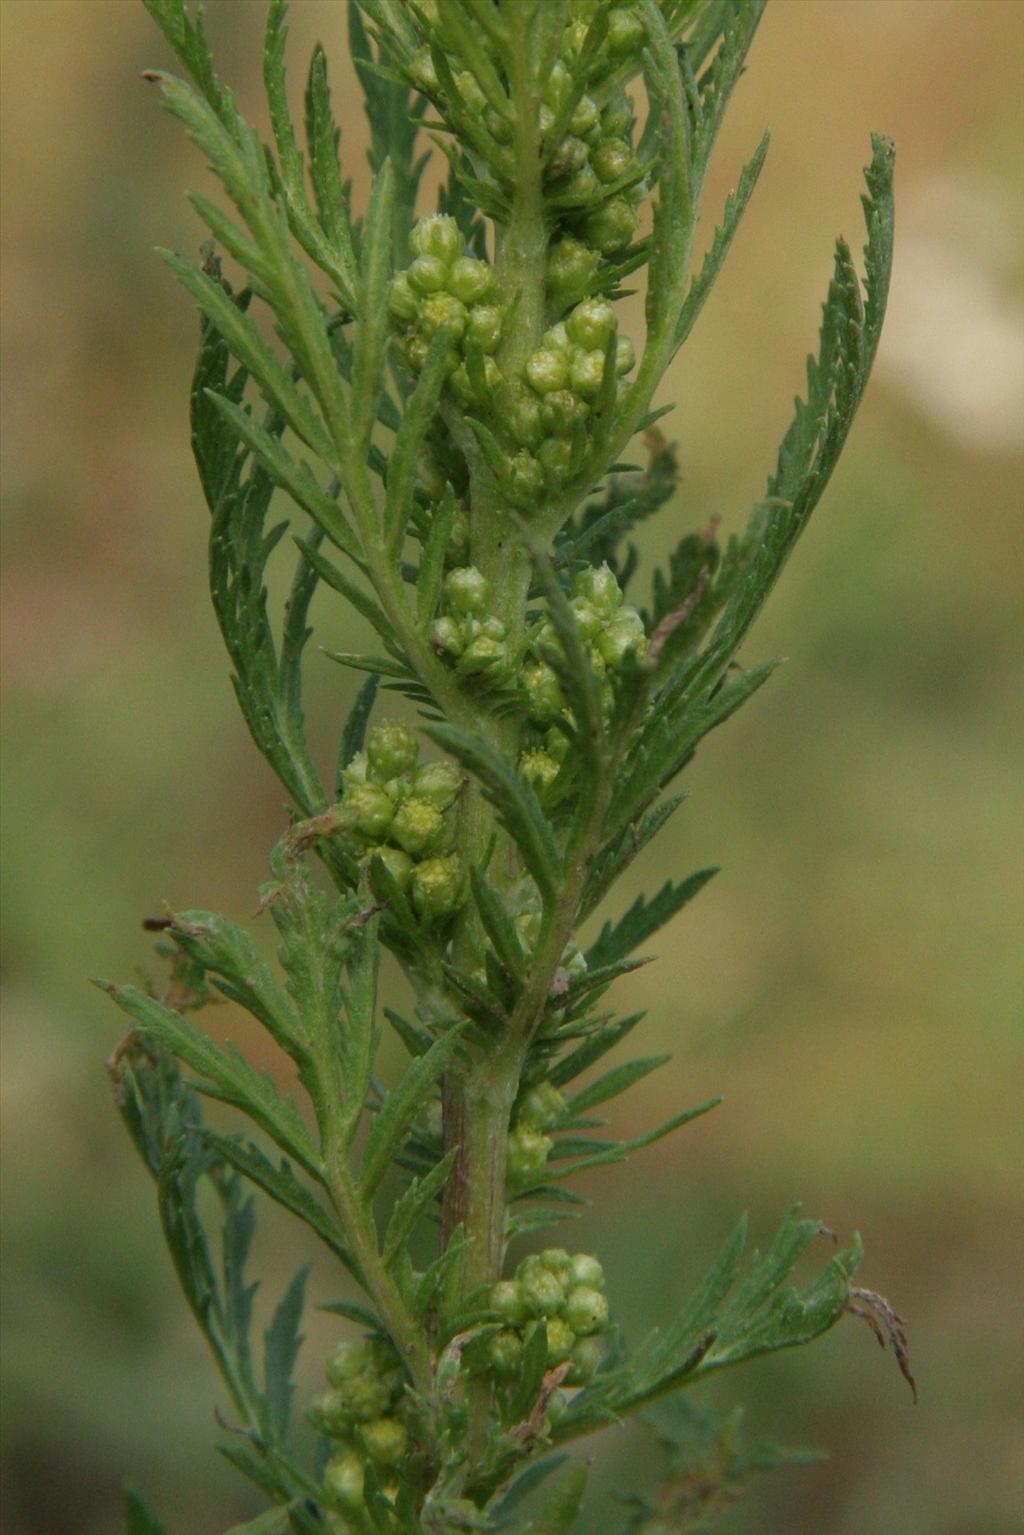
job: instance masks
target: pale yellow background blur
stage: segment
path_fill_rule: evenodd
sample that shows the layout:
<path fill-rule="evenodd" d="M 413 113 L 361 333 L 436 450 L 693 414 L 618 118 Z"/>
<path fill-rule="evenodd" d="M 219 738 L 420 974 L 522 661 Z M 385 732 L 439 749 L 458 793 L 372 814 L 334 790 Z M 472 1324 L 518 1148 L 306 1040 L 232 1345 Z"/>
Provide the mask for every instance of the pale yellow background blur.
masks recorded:
<path fill-rule="evenodd" d="M 864 1277 L 907 1314 L 922 1399 L 918 1408 L 865 1329 L 851 1320 L 809 1351 L 766 1361 L 720 1384 L 715 1400 L 749 1399 L 751 1431 L 833 1450 L 833 1460 L 764 1485 L 721 1529 L 773 1535 L 1007 1535 L 1020 1528 L 1019 1362 L 1022 1250 L 1019 1233 L 1021 941 L 1020 644 L 1024 254 L 1021 162 L 1024 11 L 1017 0 L 773 0 L 724 130 L 706 205 L 705 233 L 766 124 L 774 147 L 726 271 L 666 389 L 683 468 L 682 488 L 646 544 L 652 555 L 714 512 L 734 527 L 764 483 L 813 339 L 837 231 L 861 246 L 858 198 L 871 128 L 898 142 L 898 248 L 891 312 L 873 385 L 838 474 L 746 655 L 791 659 L 744 714 L 708 742 L 687 778 L 691 799 L 643 870 L 644 885 L 713 860 L 724 872 L 660 940 L 661 961 L 620 988 L 619 1005 L 651 1008 L 644 1049 L 672 1048 L 674 1063 L 614 1110 L 622 1132 L 722 1089 L 727 1102 L 711 1117 L 591 1186 L 600 1203 L 579 1234 L 606 1257 L 615 1309 L 632 1334 L 669 1315 L 742 1207 L 763 1235 L 794 1196 L 844 1235 L 859 1225 L 868 1246 Z M 195 249 L 202 234 L 181 193 L 208 180 L 195 154 L 138 74 L 169 56 L 136 0 L 3 0 L 3 40 L 6 978 L 4 1072 L 6 1262 L 3 1528 L 7 1535 L 114 1535 L 122 1480 L 143 1484 L 176 1535 L 213 1535 L 259 1506 L 211 1449 L 219 1390 L 162 1254 L 152 1193 L 109 1106 L 102 1065 L 120 1025 L 87 976 L 129 976 L 149 955 L 139 920 L 166 901 L 250 917 L 267 850 L 283 826 L 282 793 L 247 742 L 204 590 L 206 518 L 189 456 L 185 406 L 196 316 L 150 248 Z M 369 180 L 339 0 L 297 0 L 292 15 L 292 78 L 298 85 L 316 36 L 328 46 L 358 200 Z M 260 121 L 261 2 L 211 0 L 209 29 L 224 74 Z M 309 698 L 318 751 L 334 751 L 349 683 L 314 654 Z M 270 1217 L 260 1259 L 276 1288 L 307 1250 L 290 1226 Z M 644 1440 L 632 1429 L 608 1434 L 601 1453 L 626 1489 L 646 1470 Z M 303 1392 L 316 1389 L 316 1356 L 335 1334 L 312 1317 Z M 586 1532 L 621 1527 L 599 1478 Z M 326 593 L 313 611 L 327 642 L 350 628 Z M 337 1281 L 321 1270 L 314 1299 L 331 1299 Z"/>

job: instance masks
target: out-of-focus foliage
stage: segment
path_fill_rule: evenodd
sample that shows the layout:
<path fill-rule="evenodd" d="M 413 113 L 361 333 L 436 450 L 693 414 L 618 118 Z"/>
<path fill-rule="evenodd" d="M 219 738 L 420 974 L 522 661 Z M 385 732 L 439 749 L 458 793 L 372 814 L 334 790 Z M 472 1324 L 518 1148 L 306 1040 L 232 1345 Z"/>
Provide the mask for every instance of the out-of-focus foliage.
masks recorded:
<path fill-rule="evenodd" d="M 678 1064 L 633 1107 L 634 1127 L 729 1080 L 730 1097 L 700 1139 L 619 1172 L 621 1249 L 607 1266 L 634 1337 L 650 1314 L 666 1321 L 709 1263 L 739 1197 L 772 1209 L 798 1188 L 808 1206 L 855 1217 L 870 1237 L 871 1266 L 910 1313 L 924 1401 L 917 1413 L 850 1326 L 807 1357 L 770 1360 L 753 1373 L 749 1436 L 842 1446 L 842 1455 L 733 1515 L 734 1530 L 1003 1532 L 1014 1527 L 1011 1318 L 1021 1258 L 1012 1231 L 1020 877 L 1013 765 L 1018 714 L 1012 684 L 1021 470 L 1012 366 L 1020 333 L 1023 243 L 1013 188 L 1021 27 L 1012 7 L 932 6 L 843 2 L 771 11 L 762 32 L 759 79 L 741 87 L 707 205 L 716 209 L 766 118 L 773 125 L 774 154 L 731 261 L 669 386 L 681 461 L 680 522 L 715 489 L 726 526 L 755 495 L 779 430 L 793 352 L 813 330 L 823 222 L 855 228 L 855 194 L 833 166 L 859 164 L 864 122 L 891 126 L 904 162 L 903 244 L 875 389 L 823 514 L 763 624 L 759 650 L 796 655 L 769 711 L 739 722 L 692 769 L 686 829 L 694 868 L 714 858 L 727 869 L 686 917 L 687 946 L 624 984 Z M 101 952 L 111 973 L 126 973 L 138 952 L 137 922 L 168 902 L 237 908 L 237 891 L 258 883 L 260 850 L 280 826 L 280 793 L 248 751 L 197 571 L 207 531 L 179 422 L 192 342 L 179 298 L 149 255 L 150 238 L 188 250 L 201 238 L 176 189 L 201 174 L 136 77 L 159 58 L 143 11 L 101 0 L 57 7 L 13 0 L 5 14 L 6 803 L 5 1212 L 7 1223 L 5 1522 L 16 1535 L 116 1529 L 120 1482 L 130 1471 L 188 1530 L 222 1496 L 220 1527 L 252 1511 L 207 1451 L 212 1374 L 165 1266 L 158 1232 L 123 1214 L 146 1207 L 143 1175 L 128 1163 L 102 1093 L 100 1063 L 116 1027 L 82 982 Z M 210 33 L 257 113 L 258 32 L 213 3 Z M 293 1232 L 276 1225 L 260 1262 L 276 1299 L 304 1254 Z M 291 21 L 297 49 L 340 32 L 340 7 L 306 0 Z M 325 664 L 307 711 L 336 736 L 338 676 Z M 638 1481 L 638 1439 L 624 1430 L 616 1483 Z M 599 1491 L 592 1498 L 594 1531 L 622 1527 Z M 335 1335 L 313 1316 L 312 1361 Z M 241 1014 L 225 1006 L 221 1034 L 237 1030 Z M 786 201 L 785 240 L 771 213 Z"/>

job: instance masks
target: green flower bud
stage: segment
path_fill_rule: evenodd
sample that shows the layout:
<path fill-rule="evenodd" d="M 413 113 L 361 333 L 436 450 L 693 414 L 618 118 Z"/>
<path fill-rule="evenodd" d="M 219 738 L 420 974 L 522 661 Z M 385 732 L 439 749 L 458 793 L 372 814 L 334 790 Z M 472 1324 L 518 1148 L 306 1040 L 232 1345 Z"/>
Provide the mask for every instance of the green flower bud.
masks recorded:
<path fill-rule="evenodd" d="M 407 273 L 408 280 L 414 290 L 421 295 L 426 295 L 444 290 L 448 279 L 448 266 L 443 260 L 433 254 L 425 254 L 416 258 L 409 267 Z"/>
<path fill-rule="evenodd" d="M 450 608 L 455 612 L 464 615 L 483 615 L 493 601 L 490 583 L 476 567 L 470 566 L 453 569 L 444 579 L 444 595 Z"/>
<path fill-rule="evenodd" d="M 571 1386 L 587 1385 L 594 1377 L 604 1355 L 604 1343 L 597 1334 L 577 1339 L 571 1353 L 572 1368 L 566 1378 L 566 1383 Z"/>
<path fill-rule="evenodd" d="M 406 273 L 400 272 L 392 280 L 389 291 L 389 312 L 393 320 L 404 325 L 409 325 L 417 319 L 421 300 L 413 288 Z"/>
<path fill-rule="evenodd" d="M 405 726 L 396 723 L 384 722 L 374 727 L 369 734 L 366 750 L 367 765 L 369 776 L 377 782 L 385 782 L 409 771 L 415 766 L 419 755 L 419 747 L 415 738 Z"/>
<path fill-rule="evenodd" d="M 606 46 L 610 57 L 617 60 L 633 55 L 637 55 L 646 40 L 646 25 L 637 11 L 630 7 L 613 9 L 609 14 Z"/>
<path fill-rule="evenodd" d="M 589 163 L 589 149 L 582 139 L 572 134 L 568 134 L 561 140 L 548 163 L 548 174 L 552 180 L 579 174 Z"/>
<path fill-rule="evenodd" d="M 503 321 L 503 312 L 497 305 L 477 304 L 469 311 L 468 336 L 488 357 L 495 351 L 500 341 Z"/>
<path fill-rule="evenodd" d="M 474 115 L 480 115 L 485 111 L 487 104 L 487 99 L 473 74 L 468 71 L 461 71 L 455 78 L 455 85 L 464 104 Z"/>
<path fill-rule="evenodd" d="M 465 304 L 470 305 L 482 302 L 489 296 L 495 285 L 494 276 L 491 268 L 487 262 L 469 256 L 461 256 L 452 263 L 448 281 L 448 291 Z"/>
<path fill-rule="evenodd" d="M 567 204 L 585 205 L 590 202 L 598 192 L 601 184 L 588 160 L 559 190 L 560 197 Z"/>
<path fill-rule="evenodd" d="M 367 849 L 366 860 L 371 863 L 374 858 L 379 858 L 395 883 L 402 890 L 408 889 L 411 882 L 414 867 L 411 858 L 401 849 L 382 843 Z"/>
<path fill-rule="evenodd" d="M 547 283 L 549 293 L 556 304 L 567 304 L 580 296 L 596 271 L 600 259 L 599 253 L 577 239 L 566 237 L 550 248 L 548 260 Z"/>
<path fill-rule="evenodd" d="M 551 1394 L 548 1400 L 546 1418 L 549 1427 L 553 1428 L 563 1419 L 568 1408 L 569 1402 L 565 1392 L 560 1388 L 556 1388 Z"/>
<path fill-rule="evenodd" d="M 364 1344 L 351 1342 L 340 1344 L 328 1359 L 325 1368 L 325 1374 L 329 1385 L 336 1388 L 343 1387 L 345 1383 L 366 1372 L 370 1367 L 369 1355 Z"/>
<path fill-rule="evenodd" d="M 395 813 L 394 802 L 384 789 L 375 784 L 367 783 L 347 789 L 341 803 L 344 818 L 347 828 L 358 835 L 374 841 L 380 840 L 392 823 Z"/>
<path fill-rule="evenodd" d="M 582 229 L 585 239 L 604 254 L 616 253 L 631 242 L 639 223 L 638 214 L 626 199 L 620 196 L 611 199 L 588 214 L 583 222 Z"/>
<path fill-rule="evenodd" d="M 433 648 L 440 653 L 455 659 L 461 654 L 465 644 L 465 638 L 458 622 L 450 616 L 442 616 L 432 622 L 429 633 L 430 641 Z"/>
<path fill-rule="evenodd" d="M 579 351 L 574 358 L 571 370 L 572 388 L 585 399 L 595 399 L 600 392 L 604 378 L 605 364 L 604 354 L 599 351 Z"/>
<path fill-rule="evenodd" d="M 413 373 L 419 373 L 425 364 L 429 349 L 429 343 L 425 337 L 418 333 L 397 344 L 396 349 Z"/>
<path fill-rule="evenodd" d="M 542 339 L 544 346 L 567 355 L 571 354 L 571 343 L 564 323 L 558 322 L 546 331 Z"/>
<path fill-rule="evenodd" d="M 308 1415 L 311 1423 L 320 1432 L 332 1438 L 344 1437 L 348 1432 L 353 1421 L 353 1412 L 347 1396 L 338 1390 L 332 1390 L 316 1398 L 311 1405 Z"/>
<path fill-rule="evenodd" d="M 458 502 L 452 521 L 448 549 L 446 553 L 446 562 L 450 567 L 465 564 L 469 553 L 469 522 L 463 503 Z"/>
<path fill-rule="evenodd" d="M 437 848 L 442 840 L 444 825 L 442 812 L 426 800 L 411 796 L 396 811 L 390 827 L 390 839 L 407 853 L 416 858 Z"/>
<path fill-rule="evenodd" d="M 599 1290 L 603 1290 L 605 1281 L 603 1267 L 595 1256 L 583 1253 L 576 1253 L 571 1260 L 572 1272 L 574 1284 Z"/>
<path fill-rule="evenodd" d="M 569 604 L 573 613 L 580 636 L 585 640 L 593 640 L 602 629 L 602 618 L 592 604 L 582 597 L 574 597 Z"/>
<path fill-rule="evenodd" d="M 521 676 L 522 686 L 525 694 L 527 713 L 531 720 L 539 724 L 549 724 L 565 710 L 565 699 L 556 674 L 545 662 L 535 662 L 524 666 Z"/>
<path fill-rule="evenodd" d="M 591 163 L 598 178 L 604 184 L 615 182 L 633 172 L 636 166 L 636 158 L 630 145 L 623 139 L 605 139 L 591 153 Z"/>
<path fill-rule="evenodd" d="M 458 365 L 450 374 L 450 382 L 456 394 L 467 405 L 477 405 L 485 403 L 490 394 L 502 383 L 503 377 L 492 356 L 485 356 L 483 360 L 484 386 L 484 399 L 465 364 Z"/>
<path fill-rule="evenodd" d="M 570 133 L 584 139 L 598 126 L 600 119 L 598 106 L 591 96 L 584 94 L 577 104 L 569 121 Z"/>
<path fill-rule="evenodd" d="M 602 110 L 602 137 L 623 139 L 629 141 L 634 119 L 632 103 L 625 89 L 620 87 L 611 97 Z"/>
<path fill-rule="evenodd" d="M 599 567 L 590 567 L 580 572 L 575 578 L 573 585 L 575 595 L 587 602 L 603 617 L 609 617 L 621 607 L 622 596 L 616 577 L 608 565 L 604 563 Z"/>
<path fill-rule="evenodd" d="M 568 440 L 550 439 L 542 443 L 538 453 L 538 457 L 547 476 L 556 484 L 566 478 L 571 471 L 573 458 L 572 449 Z"/>
<path fill-rule="evenodd" d="M 578 55 L 582 50 L 588 34 L 588 22 L 582 19 L 577 19 L 570 23 L 563 35 L 563 54 L 567 56 Z"/>
<path fill-rule="evenodd" d="M 498 1376 L 507 1377 L 517 1374 L 521 1366 L 523 1350 L 523 1342 L 516 1332 L 506 1329 L 490 1337 L 487 1346 L 487 1355 L 490 1365 Z"/>
<path fill-rule="evenodd" d="M 512 1327 L 521 1326 L 528 1318 L 529 1312 L 523 1292 L 522 1286 L 518 1280 L 501 1280 L 492 1286 L 488 1299 L 490 1309 L 498 1312 L 502 1319 Z"/>
<path fill-rule="evenodd" d="M 510 467 L 512 488 L 516 497 L 525 502 L 533 502 L 543 494 L 544 484 L 543 473 L 537 459 L 524 450 L 520 450 L 511 459 Z"/>
<path fill-rule="evenodd" d="M 555 1275 L 564 1292 L 570 1287 L 572 1279 L 572 1268 L 570 1256 L 565 1249 L 557 1248 L 544 1249 L 540 1254 L 531 1256 L 538 1266 Z"/>
<path fill-rule="evenodd" d="M 550 1129 L 563 1117 L 567 1106 L 565 1098 L 551 1082 L 541 1081 L 528 1089 L 518 1102 L 515 1111 L 516 1123 L 528 1123 L 543 1131 Z M 583 1282 L 575 1276 L 575 1269 L 570 1268 L 566 1278 L 576 1278 L 576 1282 Z"/>
<path fill-rule="evenodd" d="M 615 365 L 616 376 L 620 377 L 631 371 L 635 365 L 636 359 L 635 350 L 631 341 L 626 337 L 619 337 L 616 342 Z"/>
<path fill-rule="evenodd" d="M 465 333 L 469 315 L 464 304 L 447 292 L 442 291 L 430 295 L 422 301 L 420 308 L 419 323 L 421 334 L 431 339 L 442 330 L 447 329 L 453 341 L 459 341 Z"/>
<path fill-rule="evenodd" d="M 448 267 L 461 255 L 464 248 L 464 238 L 455 219 L 448 215 L 436 213 L 420 218 L 413 227 L 409 239 L 410 247 L 416 257 L 435 257 Z"/>
<path fill-rule="evenodd" d="M 458 856 L 452 855 L 430 858 L 420 863 L 415 870 L 412 887 L 412 898 L 415 911 L 427 922 L 440 921 L 456 912 L 462 904 L 464 883 L 462 864 Z"/>
<path fill-rule="evenodd" d="M 575 1334 L 567 1321 L 559 1316 L 546 1320 L 547 1349 L 548 1366 L 555 1366 L 569 1359 L 576 1340 Z"/>
<path fill-rule="evenodd" d="M 585 351 L 602 353 L 610 336 L 616 328 L 615 313 L 611 304 L 601 298 L 588 298 L 577 305 L 566 318 L 565 327 L 570 341 Z"/>
<path fill-rule="evenodd" d="M 536 393 L 543 395 L 567 388 L 569 381 L 569 361 L 565 353 L 549 347 L 541 347 L 532 353 L 527 362 L 525 371 L 527 380 Z"/>
<path fill-rule="evenodd" d="M 544 434 L 541 422 L 541 406 L 537 398 L 525 384 L 515 382 L 502 388 L 495 403 L 501 420 L 512 441 L 522 447 L 535 450 L 542 440 Z"/>
<path fill-rule="evenodd" d="M 559 764 L 545 752 L 535 749 L 524 752 L 519 761 L 519 772 L 541 798 L 558 776 Z"/>
<path fill-rule="evenodd" d="M 412 788 L 414 796 L 431 804 L 441 811 L 447 810 L 454 802 L 461 790 L 463 781 L 458 769 L 448 762 L 428 763 L 417 769 L 412 779 Z"/>
<path fill-rule="evenodd" d="M 556 726 L 552 726 L 545 735 L 545 750 L 560 764 L 568 753 L 570 743 L 568 738 L 564 732 Z"/>
<path fill-rule="evenodd" d="M 510 1131 L 508 1139 L 508 1168 L 510 1177 L 515 1184 L 528 1184 L 534 1181 L 543 1171 L 553 1144 L 550 1138 L 530 1126 L 517 1126 Z M 535 1300 L 531 1299 L 530 1292 L 526 1291 L 528 1304 L 535 1305 Z"/>
<path fill-rule="evenodd" d="M 417 89 L 428 95 L 435 95 L 439 92 L 440 84 L 430 47 L 425 45 L 417 50 L 410 61 L 409 74 Z"/>
<path fill-rule="evenodd" d="M 539 936 L 541 920 L 540 912 L 529 911 L 520 914 L 514 919 L 517 933 L 528 952 L 535 947 Z"/>
<path fill-rule="evenodd" d="M 393 1467 L 400 1465 L 406 1452 L 408 1433 L 403 1423 L 397 1418 L 384 1416 L 366 1423 L 357 1431 L 358 1438 L 369 1459 L 382 1466 Z"/>
<path fill-rule="evenodd" d="M 646 649 L 646 636 L 642 620 L 634 608 L 623 608 L 608 627 L 596 639 L 596 649 L 608 666 L 615 667 L 621 665 L 629 651 L 642 656 Z"/>
<path fill-rule="evenodd" d="M 538 1317 L 553 1317 L 558 1315 L 564 1310 L 565 1298 L 564 1292 L 555 1275 L 546 1269 L 537 1268 L 524 1276 L 521 1282 L 526 1306 L 531 1314 Z"/>
<path fill-rule="evenodd" d="M 492 138 L 499 144 L 506 144 L 511 143 L 514 133 L 513 126 L 508 118 L 489 106 L 483 115 L 485 125 Z"/>
<path fill-rule="evenodd" d="M 359 1513 L 364 1505 L 364 1472 L 361 1457 L 352 1449 L 347 1449 L 329 1460 L 324 1470 L 324 1484 L 334 1501 L 342 1508 L 353 1513 Z"/>
<path fill-rule="evenodd" d="M 599 1290 L 584 1286 L 577 1286 L 569 1292 L 566 1302 L 566 1318 L 574 1333 L 582 1337 L 599 1332 L 606 1328 L 608 1323 L 608 1303 L 604 1294 Z"/>
<path fill-rule="evenodd" d="M 589 408 L 581 398 L 571 390 L 557 390 L 543 397 L 540 406 L 541 421 L 546 431 L 559 436 L 569 436 L 590 414 Z"/>
<path fill-rule="evenodd" d="M 481 632 L 472 638 L 465 647 L 457 663 L 457 669 L 462 675 L 470 676 L 485 672 L 492 672 L 507 660 L 507 648 L 503 640 Z"/>
<path fill-rule="evenodd" d="M 572 74 L 561 60 L 556 60 L 543 89 L 543 101 L 554 112 L 559 112 L 567 103 L 573 88 Z"/>

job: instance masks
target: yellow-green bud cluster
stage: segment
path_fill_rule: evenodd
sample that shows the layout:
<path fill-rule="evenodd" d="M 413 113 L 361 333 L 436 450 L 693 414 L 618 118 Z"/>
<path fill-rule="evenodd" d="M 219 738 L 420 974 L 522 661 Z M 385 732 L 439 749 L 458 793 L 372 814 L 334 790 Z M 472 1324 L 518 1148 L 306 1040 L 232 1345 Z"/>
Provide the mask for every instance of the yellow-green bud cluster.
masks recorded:
<path fill-rule="evenodd" d="M 405 726 L 384 723 L 371 730 L 365 751 L 357 755 L 343 774 L 344 790 L 337 809 L 344 835 L 365 863 L 379 858 L 398 887 L 407 893 L 415 911 L 424 922 L 439 922 L 452 915 L 462 903 L 465 893 L 462 863 L 454 849 L 456 830 L 453 809 L 463 782 L 453 765 L 439 762 L 418 764 L 419 745 Z"/>
<path fill-rule="evenodd" d="M 642 659 L 649 642 L 638 610 L 625 603 L 614 572 L 606 565 L 584 569 L 575 577 L 570 605 L 595 673 L 600 680 L 602 705 L 607 717 L 614 701 L 612 674 L 623 666 L 629 654 Z M 557 777 L 569 742 L 558 721 L 573 721 L 557 673 L 545 658 L 545 652 L 559 649 L 554 626 L 544 620 L 529 636 L 527 657 L 521 672 L 521 691 L 528 720 L 535 731 L 520 757 L 519 772 L 528 780 L 542 802 Z"/>
<path fill-rule="evenodd" d="M 382 1339 L 340 1345 L 329 1359 L 325 1369 L 329 1390 L 314 1401 L 308 1416 L 316 1429 L 335 1442 L 335 1449 L 324 1470 L 324 1484 L 330 1506 L 356 1518 L 365 1514 L 364 1487 L 366 1464 L 372 1462 L 385 1494 L 397 1495 L 397 1481 L 389 1488 L 389 1479 L 409 1454 L 409 1434 L 402 1417 L 403 1371 L 395 1349 Z"/>
<path fill-rule="evenodd" d="M 540 1326 L 546 1333 L 548 1369 L 567 1363 L 566 1386 L 583 1386 L 592 1379 L 603 1357 L 602 1335 L 609 1329 L 609 1312 L 602 1268 L 597 1258 L 583 1252 L 571 1256 L 564 1249 L 549 1249 L 522 1259 L 512 1279 L 500 1280 L 492 1287 L 488 1299 L 489 1309 L 497 1315 L 503 1326 L 487 1340 L 487 1362 L 499 1385 L 514 1380 L 521 1367 L 524 1344 Z M 563 1403 L 554 1404 L 555 1414 Z"/>
<path fill-rule="evenodd" d="M 514 1106 L 508 1135 L 507 1176 L 510 1193 L 514 1195 L 517 1190 L 527 1189 L 541 1181 L 554 1143 L 548 1131 L 556 1127 L 567 1108 L 565 1099 L 553 1084 L 542 1081 L 524 1091 Z M 575 951 L 584 965 L 583 956 Z"/>
<path fill-rule="evenodd" d="M 507 678 L 509 660 L 504 623 L 490 612 L 493 602 L 491 584 L 475 566 L 463 566 L 449 571 L 444 580 L 442 591 L 442 612 L 431 624 L 430 638 L 433 649 L 463 677 L 479 679 L 482 683 L 493 684 Z"/>
<path fill-rule="evenodd" d="M 482 356 L 484 389 L 488 392 L 497 386 L 501 377 L 493 357 L 501 337 L 505 311 L 498 299 L 496 278 L 489 263 L 466 254 L 464 238 L 454 218 L 443 214 L 432 214 L 418 220 L 409 239 L 414 258 L 408 268 L 393 278 L 389 298 L 389 313 L 399 333 L 399 351 L 413 373 L 421 370 L 435 336 L 446 330 L 449 342 L 447 365 L 448 385 L 465 404 L 478 403 L 478 384 L 472 380 L 464 362 L 468 343 L 473 342 Z"/>

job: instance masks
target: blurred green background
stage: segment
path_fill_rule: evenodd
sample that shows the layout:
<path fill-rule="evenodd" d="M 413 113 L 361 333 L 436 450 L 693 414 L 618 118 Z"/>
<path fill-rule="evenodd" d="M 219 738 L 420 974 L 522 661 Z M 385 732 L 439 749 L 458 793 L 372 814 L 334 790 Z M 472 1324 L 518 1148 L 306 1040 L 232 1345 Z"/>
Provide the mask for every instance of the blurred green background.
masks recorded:
<path fill-rule="evenodd" d="M 645 885 L 713 860 L 724 873 L 661 937 L 661 962 L 620 987 L 621 1007 L 649 1006 L 646 1047 L 672 1049 L 675 1061 L 615 1111 L 623 1133 L 720 1090 L 727 1101 L 714 1115 L 592 1186 L 600 1203 L 579 1234 L 606 1257 L 615 1307 L 632 1334 L 671 1313 L 743 1207 L 763 1236 L 794 1196 L 844 1236 L 859 1226 L 868 1246 L 862 1281 L 887 1293 L 907 1316 L 922 1399 L 915 1410 L 895 1369 L 853 1319 L 808 1351 L 768 1360 L 722 1383 L 715 1400 L 748 1399 L 751 1430 L 833 1451 L 829 1462 L 767 1482 L 723 1527 L 758 1535 L 1009 1535 L 1021 1518 L 1019 1136 L 1022 900 L 1019 651 L 1024 363 L 1024 205 L 1020 182 L 1024 9 L 1014 0 L 773 0 L 723 134 L 706 203 L 705 234 L 766 123 L 774 148 L 725 275 L 665 390 L 683 465 L 680 491 L 647 544 L 652 555 L 713 512 L 733 527 L 759 492 L 801 381 L 839 229 L 861 244 L 858 199 L 871 128 L 898 141 L 899 238 L 891 314 L 873 384 L 839 473 L 746 654 L 793 658 L 743 715 L 708 743 L 687 778 L 691 799 L 642 871 Z M 149 955 L 139 919 L 167 902 L 250 917 L 267 850 L 284 825 L 282 799 L 237 716 L 204 587 L 205 517 L 188 450 L 185 400 L 196 326 L 191 304 L 150 251 L 156 243 L 191 251 L 201 236 L 181 189 L 206 182 L 196 156 L 138 74 L 168 56 L 136 0 L 3 0 L 5 644 L 4 1205 L 6 1248 L 3 1530 L 9 1535 L 113 1535 L 124 1478 L 141 1483 L 178 1532 L 213 1535 L 257 1506 L 211 1447 L 219 1390 L 161 1250 L 152 1193 L 110 1108 L 103 1068 L 120 1023 L 87 976 L 129 976 Z M 357 198 L 366 193 L 365 134 L 347 65 L 341 0 L 297 0 L 291 23 L 295 80 L 317 36 L 329 47 Z M 258 75 L 262 3 L 212 0 L 209 26 L 223 70 L 252 114 L 262 114 Z M 634 1428 L 607 1433 L 587 1533 L 619 1528 L 604 1481 L 631 1486 L 655 1464 Z M 313 652 L 309 699 L 318 749 L 333 751 L 350 684 Z M 294 1229 L 268 1215 L 261 1257 L 274 1289 L 306 1251 Z M 302 1389 L 311 1391 L 333 1328 L 313 1317 Z M 348 625 L 324 595 L 313 613 L 328 638 Z M 314 1299 L 330 1299 L 337 1280 L 319 1270 Z"/>

